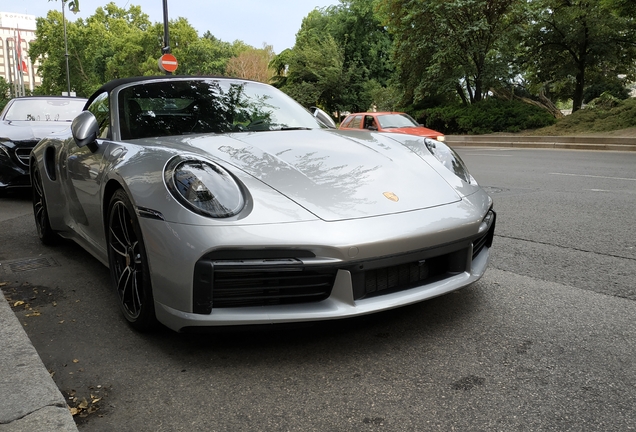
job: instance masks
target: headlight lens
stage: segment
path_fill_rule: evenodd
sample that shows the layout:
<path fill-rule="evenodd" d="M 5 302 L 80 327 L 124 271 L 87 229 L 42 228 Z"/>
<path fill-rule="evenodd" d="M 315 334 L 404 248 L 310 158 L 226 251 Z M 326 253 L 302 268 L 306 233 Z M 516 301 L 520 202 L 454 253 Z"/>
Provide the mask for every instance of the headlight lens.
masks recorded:
<path fill-rule="evenodd" d="M 457 153 L 451 148 L 444 143 L 427 138 L 425 138 L 425 143 L 427 148 L 433 156 L 434 156 L 448 169 L 464 181 L 468 183 L 474 182 L 474 180 L 463 162 Z"/>
<path fill-rule="evenodd" d="M 0 142 L 0 158 L 5 158 L 10 159 L 9 151 L 8 151 L 7 147 Z"/>
<path fill-rule="evenodd" d="M 205 161 L 176 157 L 169 162 L 165 169 L 164 176 L 167 187 L 174 197 L 187 208 L 201 215 L 216 218 L 222 218 L 234 216 L 243 209 L 245 202 L 242 191 L 236 181 L 226 170 L 219 166 Z"/>

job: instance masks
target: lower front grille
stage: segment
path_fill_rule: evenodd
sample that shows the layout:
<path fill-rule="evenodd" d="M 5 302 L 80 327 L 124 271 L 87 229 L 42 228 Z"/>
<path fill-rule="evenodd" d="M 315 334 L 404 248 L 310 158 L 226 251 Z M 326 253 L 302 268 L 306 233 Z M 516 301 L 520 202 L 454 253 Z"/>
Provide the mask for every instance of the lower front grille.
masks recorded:
<path fill-rule="evenodd" d="M 283 305 L 322 301 L 330 296 L 338 268 L 307 268 L 301 261 L 294 259 L 276 259 L 274 260 L 233 260 L 199 261 L 195 267 L 194 292 L 194 313 L 210 313 L 212 308 Z"/>
<path fill-rule="evenodd" d="M 324 300 L 329 297 L 335 277 L 335 271 L 325 274 L 312 271 L 289 272 L 283 271 L 240 271 L 215 271 L 213 294 L 213 307 L 222 307 L 260 306 L 311 302 Z"/>
<path fill-rule="evenodd" d="M 439 255 L 431 255 L 440 252 L 439 250 L 429 251 L 423 256 L 409 255 L 398 257 L 398 263 L 380 261 L 375 263 L 369 263 L 365 266 L 372 268 L 359 271 L 352 271 L 352 281 L 355 300 L 396 292 L 424 285 L 462 272 L 466 270 L 468 251 L 467 247 L 462 247 L 461 249 Z"/>

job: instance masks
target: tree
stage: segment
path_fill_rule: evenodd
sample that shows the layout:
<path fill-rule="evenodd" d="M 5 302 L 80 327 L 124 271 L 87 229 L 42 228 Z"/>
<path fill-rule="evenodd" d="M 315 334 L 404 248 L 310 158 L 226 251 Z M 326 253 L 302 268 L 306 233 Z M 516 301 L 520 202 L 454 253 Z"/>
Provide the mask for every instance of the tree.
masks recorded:
<path fill-rule="evenodd" d="M 153 75 L 159 74 L 157 61 L 161 53 L 163 30 L 162 24 L 152 24 L 139 6 L 131 6 L 126 9 L 117 7 L 114 3 L 110 3 L 97 9 L 95 14 L 86 19 L 67 23 L 67 31 L 70 75 L 72 89 L 80 96 L 87 96 L 104 83 L 112 79 L 132 76 Z M 46 18 L 38 18 L 36 25 L 36 40 L 31 43 L 29 53 L 31 60 L 40 62 L 39 72 L 42 77 L 42 85 L 35 90 L 41 94 L 59 94 L 66 89 L 63 37 L 62 14 L 56 11 L 49 11 Z M 200 41 L 195 29 L 183 17 L 169 22 L 173 52 L 179 58 L 183 55 L 182 65 L 186 70 L 199 59 L 187 56 L 191 51 L 191 47 Z"/>
<path fill-rule="evenodd" d="M 226 72 L 227 75 L 245 79 L 249 79 L 265 83 L 269 83 L 273 75 L 273 71 L 269 65 L 274 56 L 273 46 L 269 45 L 264 45 L 263 49 L 257 49 L 251 48 L 240 53 L 235 57 L 230 58 L 227 63 Z"/>
<path fill-rule="evenodd" d="M 537 87 L 546 87 L 557 98 L 563 100 L 572 99 L 574 112 L 582 107 L 586 86 L 618 79 L 619 74 L 625 75 L 627 79 L 634 80 L 636 69 L 636 24 L 633 14 L 636 10 L 633 2 L 622 0 L 532 0 L 530 4 L 532 15 L 532 24 L 523 40 L 524 58 L 529 80 Z"/>
<path fill-rule="evenodd" d="M 342 0 L 340 5 L 312 11 L 304 18 L 300 29 L 297 34 L 294 48 L 282 52 L 272 60 L 271 67 L 277 72 L 273 78 L 274 84 L 298 100 L 305 100 L 308 105 L 318 104 L 330 111 L 365 111 L 374 103 L 373 95 L 379 95 L 378 88 L 386 89 L 393 75 L 393 67 L 390 60 L 391 38 L 377 16 L 374 8 L 377 0 Z M 317 100 L 311 98 L 317 94 Z"/>
<path fill-rule="evenodd" d="M 525 2 L 521 0 L 380 0 L 379 9 L 389 30 L 394 35 L 395 49 L 395 61 L 400 82 L 404 87 L 406 99 L 416 102 L 433 95 L 455 92 L 464 103 L 480 102 L 491 87 L 509 81 L 514 73 L 511 69 L 512 55 L 508 47 L 524 18 L 523 14 Z"/>
<path fill-rule="evenodd" d="M 11 98 L 10 92 L 11 88 L 10 84 L 2 77 L 0 77 L 0 111 L 1 111 Z"/>
<path fill-rule="evenodd" d="M 227 65 L 230 59 L 246 49 L 246 45 L 241 41 L 235 41 L 233 44 L 219 40 L 208 31 L 199 39 L 191 43 L 181 51 L 179 59 L 179 73 L 187 75 L 223 75 L 227 69 Z"/>

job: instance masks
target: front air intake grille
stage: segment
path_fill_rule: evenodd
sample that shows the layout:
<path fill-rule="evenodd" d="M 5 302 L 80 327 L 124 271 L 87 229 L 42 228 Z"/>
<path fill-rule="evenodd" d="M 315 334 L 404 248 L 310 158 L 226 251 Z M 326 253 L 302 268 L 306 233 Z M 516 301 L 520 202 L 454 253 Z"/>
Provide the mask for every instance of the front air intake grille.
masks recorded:
<path fill-rule="evenodd" d="M 432 256 L 414 261 L 393 264 L 365 270 L 352 272 L 352 280 L 355 300 L 401 291 L 420 286 L 460 273 L 466 269 L 467 249 L 463 248 L 453 252 L 436 256 Z M 402 258 L 408 259 L 409 255 Z"/>
<path fill-rule="evenodd" d="M 330 296 L 337 271 L 337 268 L 309 269 L 300 261 L 293 259 L 274 259 L 276 260 L 200 261 L 195 268 L 194 293 L 194 312 L 199 313 L 209 313 L 213 307 L 218 308 L 257 306 L 284 305 L 322 301 Z"/>
<path fill-rule="evenodd" d="M 240 271 L 223 270 L 215 272 L 213 295 L 213 307 L 224 307 L 259 306 L 285 304 L 304 303 L 324 300 L 329 297 L 335 277 L 335 273 L 322 274 L 311 271 L 290 272 L 284 271 Z"/>

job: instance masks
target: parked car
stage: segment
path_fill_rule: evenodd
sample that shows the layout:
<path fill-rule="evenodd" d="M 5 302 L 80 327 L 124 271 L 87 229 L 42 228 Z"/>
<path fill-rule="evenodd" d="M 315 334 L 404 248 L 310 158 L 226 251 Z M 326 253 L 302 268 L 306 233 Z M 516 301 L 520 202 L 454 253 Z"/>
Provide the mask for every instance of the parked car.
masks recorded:
<path fill-rule="evenodd" d="M 345 130 L 369 130 L 383 132 L 399 133 L 426 137 L 440 141 L 444 141 L 446 137 L 441 133 L 427 128 L 416 122 L 412 117 L 405 113 L 399 112 L 368 112 L 366 113 L 356 113 L 348 115 L 343 121 L 339 128 Z"/>
<path fill-rule="evenodd" d="M 34 197 L 33 205 L 38 234 L 44 243 L 54 242 L 57 236 L 73 239 L 109 268 L 124 317 L 139 331 L 155 327 L 157 320 L 177 332 L 201 326 L 263 324 L 335 319 L 368 314 L 407 305 L 457 290 L 478 280 L 486 269 L 496 223 L 491 198 L 480 188 L 456 153 L 441 142 L 399 134 L 353 133 L 330 128 L 278 89 L 261 83 L 227 78 L 166 76 L 115 80 L 105 85 L 89 98 L 86 110 L 73 121 L 71 132 L 44 139 L 34 148 L 30 160 Z"/>
<path fill-rule="evenodd" d="M 71 122 L 82 110 L 87 99 L 49 96 L 42 96 L 38 97 L 21 97 L 10 100 L 0 114 L 0 193 L 12 188 L 30 187 L 29 173 L 29 156 L 32 149 L 40 139 L 50 134 L 70 127 Z"/>

